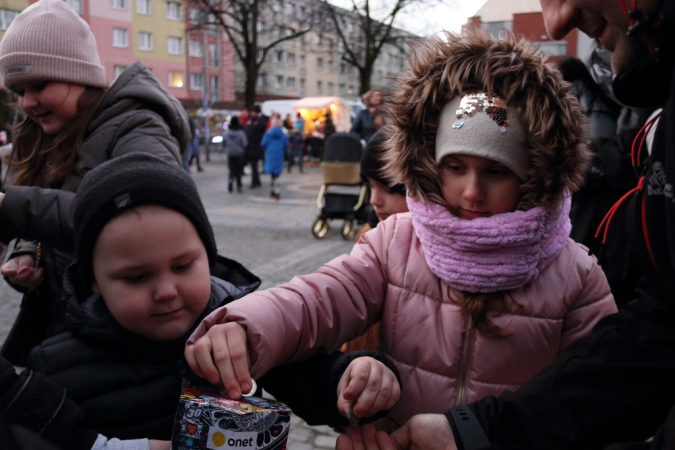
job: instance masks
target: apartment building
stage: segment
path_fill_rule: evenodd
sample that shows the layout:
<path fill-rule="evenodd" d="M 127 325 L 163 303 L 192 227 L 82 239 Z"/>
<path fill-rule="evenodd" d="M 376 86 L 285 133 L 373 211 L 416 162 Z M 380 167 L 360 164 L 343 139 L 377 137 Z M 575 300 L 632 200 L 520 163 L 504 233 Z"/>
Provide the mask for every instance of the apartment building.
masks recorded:
<path fill-rule="evenodd" d="M 243 104 L 244 72 L 231 43 L 221 28 L 213 25 L 204 27 L 204 23 L 214 23 L 201 10 L 187 0 L 65 0 L 89 24 L 96 39 L 101 62 L 111 83 L 130 65 L 139 59 L 152 71 L 164 88 L 181 101 L 190 109 L 200 108 L 203 103 L 203 93 L 207 92 L 207 103 L 213 109 L 238 109 Z M 257 82 L 257 101 L 310 96 L 339 96 L 349 99 L 356 99 L 360 91 L 359 73 L 356 68 L 343 61 L 344 48 L 332 23 L 326 16 L 302 37 L 282 42 L 270 52 L 261 68 Z M 307 16 L 320 4 L 320 0 L 277 0 L 269 11 L 264 11 L 258 24 L 261 45 L 266 45 L 281 34 L 299 28 Z M 373 87 L 385 88 L 390 77 L 398 73 L 404 67 L 407 47 L 402 44 L 385 44 L 375 66 L 371 83 Z M 14 18 L 25 8 L 39 0 L 0 0 L 0 39 Z M 343 32 L 357 41 L 362 39 L 355 16 Z"/>
<path fill-rule="evenodd" d="M 465 27 L 477 26 L 487 28 L 496 36 L 502 30 L 508 30 L 537 44 L 544 53 L 549 54 L 549 61 L 556 61 L 571 56 L 582 54 L 590 39 L 584 34 L 576 29 L 572 30 L 563 40 L 552 40 L 548 35 L 545 28 L 541 7 L 539 0 L 511 0 L 507 2 L 500 0 L 488 0 L 475 16 L 470 18 Z"/>
<path fill-rule="evenodd" d="M 299 98 L 310 96 L 338 96 L 348 99 L 355 100 L 360 94 L 359 72 L 355 67 L 342 60 L 345 50 L 331 19 L 324 14 L 318 14 L 320 19 L 315 18 L 312 30 L 298 38 L 282 42 L 269 53 L 259 71 L 257 83 L 257 95 L 260 101 L 272 99 Z M 285 33 L 302 29 L 303 22 L 312 14 L 316 14 L 315 10 L 319 0 L 277 0 L 272 5 L 272 10 L 261 18 L 257 24 L 261 45 L 266 45 Z M 402 40 L 395 44 L 385 44 L 375 64 L 370 84 L 374 87 L 386 88 L 390 78 L 401 71 L 405 66 L 407 47 Z M 347 21 L 346 29 L 342 32 L 355 42 L 362 38 L 360 29 L 357 24 L 357 16 Z M 235 70 L 237 83 L 235 85 L 239 99 L 244 88 L 244 68 L 237 60 Z M 396 35 L 410 37 L 415 36 L 396 29 Z"/>

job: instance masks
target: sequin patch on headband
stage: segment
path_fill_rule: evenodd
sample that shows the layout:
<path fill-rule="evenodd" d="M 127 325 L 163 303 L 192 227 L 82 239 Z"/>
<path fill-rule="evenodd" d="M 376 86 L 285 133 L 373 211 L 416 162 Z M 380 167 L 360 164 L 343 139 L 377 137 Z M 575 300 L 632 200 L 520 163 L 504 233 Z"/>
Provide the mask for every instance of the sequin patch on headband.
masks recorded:
<path fill-rule="evenodd" d="M 493 96 L 490 100 L 485 93 L 472 93 L 464 96 L 460 102 L 459 107 L 456 112 L 457 119 L 451 126 L 456 129 L 461 128 L 464 124 L 464 117 L 472 117 L 475 113 L 484 112 L 499 126 L 502 133 L 506 132 L 508 127 L 507 112 L 507 106 L 504 100 Z"/>

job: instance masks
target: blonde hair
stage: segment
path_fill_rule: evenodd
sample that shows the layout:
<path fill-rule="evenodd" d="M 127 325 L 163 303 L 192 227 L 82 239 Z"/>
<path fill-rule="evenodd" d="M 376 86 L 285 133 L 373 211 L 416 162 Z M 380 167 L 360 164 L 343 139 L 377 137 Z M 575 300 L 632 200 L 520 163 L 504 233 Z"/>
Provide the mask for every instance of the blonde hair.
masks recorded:
<path fill-rule="evenodd" d="M 83 139 L 87 128 L 101 100 L 107 92 L 106 88 L 87 87 L 78 100 L 78 113 L 57 135 L 53 136 L 46 134 L 40 125 L 27 117 L 16 127 L 13 147 L 12 164 L 16 169 L 12 182 L 16 185 L 27 186 L 41 186 L 52 183 L 58 184 L 64 181 L 73 171 L 81 155 Z"/>
<path fill-rule="evenodd" d="M 362 102 L 368 106 L 371 106 L 371 98 L 375 92 L 379 92 L 382 96 L 382 91 L 379 89 L 375 89 L 375 88 L 369 90 L 361 96 Z"/>
<path fill-rule="evenodd" d="M 573 193 L 581 187 L 591 156 L 587 148 L 586 123 L 580 104 L 571 92 L 571 85 L 565 82 L 557 69 L 546 64 L 543 55 L 530 44 L 507 33 L 500 39 L 494 39 L 487 30 L 472 30 L 465 37 L 446 32 L 447 41 L 437 38 L 419 41 L 419 46 L 414 49 L 409 70 L 396 79 L 396 86 L 386 105 L 388 119 L 393 126 L 389 134 L 386 171 L 392 181 L 405 183 L 409 194 L 424 201 L 430 200 L 444 205 L 441 181 L 441 170 L 435 159 L 435 141 L 441 109 L 455 96 L 478 91 L 502 98 L 510 105 L 515 106 L 526 135 L 525 146 L 529 152 L 527 179 L 521 187 L 521 196 L 518 209 L 526 210 L 536 206 L 554 206 L 561 203 L 565 187 Z"/>

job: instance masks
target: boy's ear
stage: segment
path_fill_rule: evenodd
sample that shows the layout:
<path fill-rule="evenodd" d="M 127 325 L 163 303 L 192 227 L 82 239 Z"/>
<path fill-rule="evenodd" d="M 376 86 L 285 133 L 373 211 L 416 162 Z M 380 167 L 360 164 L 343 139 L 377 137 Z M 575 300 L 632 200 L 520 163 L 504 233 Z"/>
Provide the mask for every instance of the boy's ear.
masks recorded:
<path fill-rule="evenodd" d="M 92 285 L 92 292 L 98 294 L 100 294 L 100 290 L 96 281 L 94 281 Z"/>

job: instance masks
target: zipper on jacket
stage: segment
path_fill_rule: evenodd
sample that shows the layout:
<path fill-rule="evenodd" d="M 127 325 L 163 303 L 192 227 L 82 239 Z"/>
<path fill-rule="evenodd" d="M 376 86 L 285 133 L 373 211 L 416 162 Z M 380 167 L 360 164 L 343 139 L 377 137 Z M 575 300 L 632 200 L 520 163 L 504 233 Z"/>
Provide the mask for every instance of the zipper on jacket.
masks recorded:
<path fill-rule="evenodd" d="M 476 329 L 472 327 L 465 335 L 463 341 L 463 349 L 459 367 L 458 390 L 457 400 L 456 404 L 460 405 L 464 403 L 464 396 L 468 377 L 468 373 L 471 366 L 471 361 L 473 353 L 473 349 L 475 341 Z"/>

